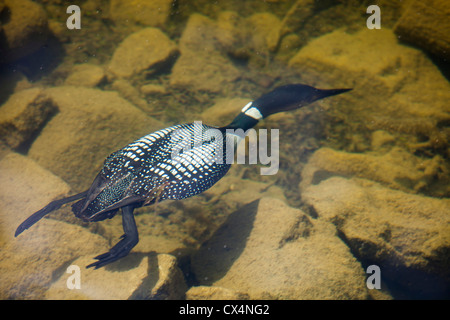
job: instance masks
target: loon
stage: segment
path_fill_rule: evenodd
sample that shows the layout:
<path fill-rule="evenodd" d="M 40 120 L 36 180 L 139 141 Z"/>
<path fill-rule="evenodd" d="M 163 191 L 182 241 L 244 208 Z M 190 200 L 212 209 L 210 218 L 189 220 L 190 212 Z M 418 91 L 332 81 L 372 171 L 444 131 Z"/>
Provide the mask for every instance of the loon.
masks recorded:
<path fill-rule="evenodd" d="M 210 188 L 227 173 L 231 165 L 226 159 L 226 151 L 221 155 L 216 150 L 226 150 L 225 146 L 231 138 L 230 130 L 242 129 L 244 132 L 253 127 L 261 120 L 275 113 L 294 110 L 321 99 L 346 92 L 352 89 L 318 89 L 304 84 L 291 84 L 278 87 L 246 105 L 232 122 L 226 126 L 219 128 L 196 123 L 175 125 L 149 134 L 131 143 L 107 157 L 102 168 L 88 190 L 72 196 L 50 202 L 47 206 L 36 212 L 19 225 L 15 233 L 16 237 L 51 212 L 70 202 L 78 201 L 72 204 L 72 210 L 77 217 L 85 221 L 101 221 L 107 218 L 112 218 L 121 208 L 124 233 L 117 244 L 112 247 L 110 251 L 95 257 L 97 261 L 87 266 L 97 269 L 126 256 L 139 241 L 139 237 L 133 213 L 134 209 L 168 199 L 179 200 L 199 194 Z M 205 135 L 209 129 L 213 129 L 221 134 Z"/>

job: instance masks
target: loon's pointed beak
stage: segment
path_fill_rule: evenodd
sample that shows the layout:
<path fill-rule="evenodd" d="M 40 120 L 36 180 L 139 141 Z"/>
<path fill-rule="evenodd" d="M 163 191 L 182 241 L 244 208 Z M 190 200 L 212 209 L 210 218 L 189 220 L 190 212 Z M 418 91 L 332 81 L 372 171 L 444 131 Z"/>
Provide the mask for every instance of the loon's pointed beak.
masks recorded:
<path fill-rule="evenodd" d="M 343 89 L 316 89 L 317 91 L 317 95 L 316 95 L 314 100 L 317 100 L 325 98 L 336 95 L 347 92 L 352 90 L 352 88 L 347 88 Z"/>

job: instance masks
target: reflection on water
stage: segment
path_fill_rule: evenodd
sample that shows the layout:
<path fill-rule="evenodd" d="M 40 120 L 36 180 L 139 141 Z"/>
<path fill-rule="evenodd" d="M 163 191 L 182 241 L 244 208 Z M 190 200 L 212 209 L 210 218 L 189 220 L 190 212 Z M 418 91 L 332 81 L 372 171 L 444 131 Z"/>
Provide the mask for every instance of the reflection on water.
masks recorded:
<path fill-rule="evenodd" d="M 427 5 L 414 1 L 380 1 L 381 29 L 368 29 L 366 6 L 351 0 L 194 1 L 151 0 L 120 1 L 92 0 L 78 1 L 81 29 L 67 29 L 67 6 L 60 1 L 0 0 L 0 167 L 2 178 L 0 186 L 0 297 L 4 299 L 140 299 L 348 299 L 449 298 L 450 217 L 449 117 L 450 86 L 448 78 L 449 43 L 448 26 L 448 3 L 439 0 Z M 302 83 L 321 88 L 354 88 L 351 92 L 320 101 L 296 111 L 277 114 L 258 124 L 257 128 L 279 129 L 280 168 L 276 175 L 260 176 L 261 165 L 234 165 L 228 174 L 211 189 L 190 199 L 160 203 L 134 211 L 141 240 L 128 257 L 99 270 L 84 269 L 94 256 L 109 250 L 123 232 L 120 217 L 97 223 L 84 223 L 73 216 L 69 206 L 55 212 L 16 238 L 13 233 L 21 221 L 54 199 L 87 189 L 108 155 L 141 136 L 174 124 L 200 121 L 215 126 L 227 125 L 252 98 L 288 83 Z M 67 266 L 79 264 L 82 277 L 81 289 L 67 290 Z M 381 289 L 368 289 L 367 281 L 380 283 Z M 379 270 L 379 278 L 366 270 Z"/>

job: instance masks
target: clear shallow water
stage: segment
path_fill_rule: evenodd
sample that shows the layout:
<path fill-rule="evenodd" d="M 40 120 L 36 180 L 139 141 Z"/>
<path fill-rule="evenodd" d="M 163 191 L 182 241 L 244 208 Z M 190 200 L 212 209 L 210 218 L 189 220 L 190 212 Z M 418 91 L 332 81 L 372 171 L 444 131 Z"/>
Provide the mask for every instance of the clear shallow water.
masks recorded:
<path fill-rule="evenodd" d="M 381 3 L 381 29 L 367 29 L 367 6 L 333 1 L 320 5 L 305 1 L 171 3 L 135 1 L 125 7 L 116 1 L 81 1 L 81 29 L 68 30 L 66 7 L 50 1 L 18 10 L 6 1 L 1 16 L 3 32 L 9 39 L 2 52 L 0 111 L 2 146 L 0 169 L 5 178 L 1 182 L 1 297 L 7 299 L 199 298 L 338 299 L 448 298 L 448 264 L 449 232 L 448 99 L 450 94 L 445 54 L 436 54 L 436 49 L 407 38 L 411 4 Z M 255 129 L 279 129 L 279 171 L 274 175 L 260 175 L 261 165 L 236 164 L 218 184 L 199 196 L 135 210 L 141 240 L 130 256 L 107 268 L 93 271 L 83 269 L 94 257 L 108 250 L 123 232 L 120 217 L 97 223 L 84 223 L 74 217 L 67 206 L 16 238 L 12 237 L 17 226 L 26 217 L 55 198 L 86 190 L 109 154 L 147 133 L 175 124 L 197 121 L 219 126 L 229 123 L 248 102 L 282 84 L 302 83 L 322 88 L 353 88 L 352 92 L 320 101 L 296 111 L 274 115 L 260 123 Z M 66 268 L 72 264 L 81 266 L 82 290 L 68 290 Z M 369 266 L 379 266 L 382 289 L 368 289 Z M 29 27 L 37 32 L 28 34 L 16 31 L 30 21 L 39 21 Z M 169 294 L 161 291 L 162 283 L 174 284 Z M 158 266 L 166 275 L 154 273 Z M 16 264 L 25 266 L 17 272 Z"/>

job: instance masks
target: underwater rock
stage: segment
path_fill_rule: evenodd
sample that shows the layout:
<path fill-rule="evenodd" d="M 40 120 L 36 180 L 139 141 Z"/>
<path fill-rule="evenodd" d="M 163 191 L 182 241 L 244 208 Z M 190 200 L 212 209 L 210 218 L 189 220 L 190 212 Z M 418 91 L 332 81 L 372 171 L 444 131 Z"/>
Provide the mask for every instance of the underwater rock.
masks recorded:
<path fill-rule="evenodd" d="M 49 98 L 42 94 L 42 89 L 38 88 L 32 88 L 17 92 L 11 96 L 4 105 L 0 107 L 0 137 L 11 149 L 25 148 L 32 142 L 31 140 L 38 134 L 44 124 L 57 112 L 57 108 L 53 102 Z"/>
<path fill-rule="evenodd" d="M 0 71 L 0 105 L 6 102 L 11 95 L 15 92 L 36 87 L 36 85 L 30 82 L 23 73 L 15 69 L 11 70 L 7 70 L 6 71 L 4 67 L 1 73 Z"/>
<path fill-rule="evenodd" d="M 244 207 L 230 215 L 228 219 L 200 249 L 192 258 L 192 268 L 200 285 L 212 285 L 239 291 L 248 294 L 251 299 L 364 299 L 368 298 L 363 269 L 352 255 L 349 249 L 336 235 L 335 227 L 330 223 L 319 219 L 313 220 L 301 211 L 287 206 L 281 199 L 263 198 Z"/>
<path fill-rule="evenodd" d="M 147 254 L 152 252 L 161 253 L 167 253 L 174 254 L 178 253 L 183 254 L 188 251 L 185 244 L 184 244 L 176 238 L 169 235 L 155 235 L 151 233 L 154 232 L 155 223 L 147 227 L 148 219 L 146 219 L 148 215 L 143 214 L 135 217 L 137 226 L 140 233 L 140 241 L 133 250 L 135 252 L 139 252 Z"/>
<path fill-rule="evenodd" d="M 42 219 L 38 224 L 19 237 L 7 243 L 0 251 L 0 257 L 3 262 L 0 268 L 2 275 L 1 289 L 2 295 L 6 293 L 10 296 L 3 298 L 18 299 L 42 299 L 49 287 L 55 273 L 70 265 L 72 261 L 81 255 L 88 255 L 92 263 L 92 257 L 108 250 L 108 242 L 100 236 L 92 233 L 85 228 L 52 219 Z M 79 267 L 84 268 L 85 264 Z"/>
<path fill-rule="evenodd" d="M 239 164 L 235 164 L 235 168 L 231 168 L 229 173 L 214 185 L 214 187 L 204 192 L 204 195 L 208 197 L 211 203 L 219 200 L 218 207 L 227 212 L 232 212 L 243 206 L 261 198 L 268 197 L 274 198 L 285 201 L 286 199 L 282 188 L 268 183 L 250 180 L 251 179 L 243 179 L 239 173 L 233 171 L 238 169 Z"/>
<path fill-rule="evenodd" d="M 52 36 L 56 37 L 60 43 L 66 43 L 70 42 L 71 34 L 70 32 L 71 30 L 67 28 L 67 25 L 65 20 L 58 19 L 54 18 L 49 18 L 48 23 L 48 28 Z"/>
<path fill-rule="evenodd" d="M 290 32 L 294 32 L 302 28 L 309 18 L 314 15 L 314 11 L 316 3 L 314 0 L 297 0 L 287 12 L 282 21 L 278 23 L 279 24 L 268 33 L 268 45 L 271 51 L 275 51 L 281 38 Z"/>
<path fill-rule="evenodd" d="M 141 86 L 140 91 L 145 95 L 164 94 L 167 92 L 164 86 L 160 85 L 149 84 Z"/>
<path fill-rule="evenodd" d="M 162 127 L 161 123 L 147 116 L 141 111 L 122 98 L 115 92 L 109 92 L 91 88 L 64 86 L 46 89 L 45 92 L 59 109 L 59 113 L 52 118 L 43 129 L 30 148 L 28 155 L 41 165 L 62 178 L 77 190 L 82 191 L 89 186 L 100 169 L 104 160 L 108 155 L 134 140 Z"/>
<path fill-rule="evenodd" d="M 48 34 L 47 19 L 46 13 L 40 4 L 27 0 L 5 0 L 1 16 L 5 18 L 1 25 L 2 31 L 0 38 L 0 64 L 18 60 L 34 52 L 41 47 L 45 43 Z"/>
<path fill-rule="evenodd" d="M 88 255 L 92 257 L 103 250 L 108 250 L 108 244 L 106 240 L 82 227 L 50 219 L 43 219 L 15 239 L 14 234 L 15 230 L 19 224 L 31 214 L 40 209 L 54 199 L 67 195 L 71 189 L 66 183 L 25 156 L 10 152 L 0 159 L 0 172 L 2 172 L 2 183 L 0 187 L 0 258 L 1 262 L 0 267 L 1 276 L 0 287 L 0 299 L 42 299 L 53 278 L 54 272 L 75 259 L 81 255 Z"/>
<path fill-rule="evenodd" d="M 77 290 L 68 290 L 66 283 L 69 275 L 63 273 L 60 278 L 53 283 L 46 295 L 46 299 L 59 299 L 114 300 L 123 300 L 125 299 L 136 300 L 148 299 L 153 300 L 177 300 L 185 298 L 185 293 L 187 289 L 182 272 L 178 267 L 176 258 L 167 254 L 152 254 L 146 255 L 131 253 L 128 257 L 117 262 L 105 268 L 101 268 L 96 270 L 82 268 L 81 275 L 81 289 Z M 92 257 L 83 256 L 70 264 L 82 267 L 92 262 Z"/>
<path fill-rule="evenodd" d="M 177 48 L 174 42 L 167 37 L 162 31 L 156 28 L 146 28 L 130 35 L 119 44 L 113 55 L 107 70 L 119 77 L 132 77 L 144 71 L 152 73 L 157 71 L 177 55 Z"/>
<path fill-rule="evenodd" d="M 163 27 L 169 17 L 173 1 L 171 0 L 153 0 L 149 1 L 145 0 L 134 0 L 125 2 L 120 0 L 110 0 L 109 14 L 111 19 L 115 22 L 121 24 L 137 23 L 145 26 L 156 27 Z"/>
<path fill-rule="evenodd" d="M 211 124 L 215 123 L 223 125 L 229 124 L 236 116 L 240 112 L 242 108 L 252 100 L 251 98 L 234 98 L 228 99 L 224 98 L 222 99 L 218 99 L 215 104 L 204 111 L 201 116 L 202 122 L 206 124 Z"/>
<path fill-rule="evenodd" d="M 236 51 L 243 49 L 245 43 L 248 42 L 248 38 L 250 33 L 247 29 L 245 20 L 235 11 L 223 11 L 218 14 L 217 20 L 214 22 L 217 29 L 215 36 L 221 49 L 227 52 L 230 52 L 236 55 Z"/>
<path fill-rule="evenodd" d="M 446 295 L 450 286 L 450 264 L 448 259 L 450 250 L 450 218 L 448 214 L 450 206 L 450 199 L 439 199 L 410 194 L 384 187 L 377 183 L 362 179 L 348 179 L 340 177 L 332 177 L 315 185 L 311 185 L 303 189 L 302 197 L 317 213 L 320 219 L 325 219 L 334 223 L 345 241 L 359 259 L 380 266 L 382 276 L 385 281 L 389 280 L 405 288 L 407 292 L 418 294 L 423 298 L 442 297 Z"/>
<path fill-rule="evenodd" d="M 280 37 L 279 33 L 281 26 L 281 22 L 277 16 L 271 13 L 267 12 L 261 13 L 256 13 L 248 17 L 246 21 L 249 25 L 251 32 L 252 49 L 259 54 L 261 54 L 264 56 L 268 56 L 268 51 L 275 51 Z"/>
<path fill-rule="evenodd" d="M 411 76 L 405 68 L 414 59 L 418 59 L 423 55 L 420 51 L 399 45 L 395 36 L 391 30 L 380 29 L 375 32 L 367 29 L 351 35 L 342 30 L 337 30 L 313 40 L 303 47 L 299 51 L 289 62 L 289 66 L 304 74 L 314 73 L 310 75 L 313 81 L 315 75 L 321 73 L 323 77 L 316 77 L 315 82 L 326 82 L 335 81 L 344 87 L 353 87 L 357 89 L 364 85 L 373 87 L 371 91 L 383 89 L 388 92 L 396 84 L 407 76 Z M 366 59 L 356 59 L 362 56 Z M 383 55 L 378 54 L 383 51 Z"/>
<path fill-rule="evenodd" d="M 111 88 L 119 92 L 121 96 L 125 99 L 129 101 L 140 109 L 144 111 L 144 112 L 149 111 L 149 106 L 145 99 L 141 98 L 139 90 L 135 87 L 128 81 L 124 79 L 117 79 L 112 83 Z"/>
<path fill-rule="evenodd" d="M 302 181 L 299 186 L 303 189 L 311 184 L 316 185 L 331 176 L 358 177 L 379 182 L 391 188 L 397 189 L 408 192 L 414 192 L 427 185 L 438 173 L 439 167 L 444 165 L 444 160 L 438 156 L 432 159 L 424 160 L 416 157 L 402 149 L 395 147 L 383 155 L 363 153 L 349 153 L 328 148 L 322 148 L 316 151 L 311 157 L 302 172 Z M 435 165 L 430 165 L 435 161 L 442 162 Z"/>
<path fill-rule="evenodd" d="M 220 287 L 212 286 L 198 286 L 196 287 L 191 287 L 186 293 L 186 299 L 189 300 L 245 300 L 249 299 L 248 295 L 229 289 Z"/>
<path fill-rule="evenodd" d="M 216 22 L 216 30 L 214 39 L 217 39 L 218 43 L 217 47 L 228 55 L 234 58 L 238 61 L 245 62 L 249 64 L 266 65 L 271 51 L 275 50 L 275 46 L 279 39 L 278 36 L 279 27 L 281 23 L 278 17 L 272 13 L 266 12 L 255 13 L 248 17 L 244 18 L 240 16 L 237 12 L 231 11 L 224 11 L 219 13 Z"/>
<path fill-rule="evenodd" d="M 70 187 L 62 180 L 40 166 L 34 161 L 29 158 L 14 152 L 8 151 L 0 158 L 0 172 L 2 172 L 2 184 L 0 184 L 0 200 L 2 204 L 0 213 L 1 237 L 2 241 L 9 240 L 14 240 L 14 233 L 17 226 L 30 215 L 57 197 L 66 195 L 70 191 Z"/>
<path fill-rule="evenodd" d="M 381 129 L 396 132 L 407 126 L 412 132 L 424 131 L 419 128 L 425 123 L 442 121 L 449 118 L 447 111 L 448 107 L 446 101 L 450 100 L 450 85 L 439 70 L 425 54 L 419 50 L 399 44 L 396 35 L 390 29 L 370 30 L 365 28 L 354 34 L 349 34 L 342 30 L 337 30 L 313 40 L 299 50 L 297 54 L 289 61 L 289 65 L 301 75 L 303 81 L 313 85 L 327 87 L 338 84 L 343 87 L 349 87 L 354 89 L 349 93 L 338 98 L 345 102 L 339 109 L 352 117 L 359 117 L 360 121 L 374 130 Z M 383 124 L 380 118 L 388 118 L 390 122 Z M 413 124 L 409 119 L 420 119 L 419 123 Z M 389 125 L 394 120 L 401 123 Z"/>
<path fill-rule="evenodd" d="M 220 42 L 217 39 L 218 30 L 216 22 L 205 16 L 195 13 L 190 16 L 179 42 L 180 56 L 173 67 L 170 79 L 170 85 L 177 87 L 189 88 L 193 90 L 203 90 L 213 92 L 222 92 L 226 87 L 230 83 L 234 81 L 240 76 L 240 72 L 233 64 L 222 49 Z"/>
<path fill-rule="evenodd" d="M 383 130 L 377 130 L 372 133 L 371 142 L 371 150 L 376 151 L 389 144 L 390 144 L 395 141 L 395 137 L 387 132 Z"/>
<path fill-rule="evenodd" d="M 95 270 L 91 268 L 86 270 L 85 266 L 93 262 L 92 256 L 82 256 L 69 264 L 80 267 L 80 289 L 68 289 L 67 283 L 73 283 L 69 278 L 73 273 L 66 273 L 66 268 L 60 272 L 60 277 L 56 279 L 46 293 L 45 299 L 56 300 L 124 300 L 133 297 L 140 288 L 148 276 L 148 271 L 150 267 L 148 257 L 139 258 L 132 255 L 129 258 L 121 260 L 114 264 L 106 268 L 102 268 Z"/>
<path fill-rule="evenodd" d="M 182 272 L 178 267 L 176 258 L 167 254 L 157 254 L 157 261 L 156 265 L 151 265 L 149 272 L 149 282 L 150 286 L 146 285 L 142 292 L 142 296 L 138 297 L 141 298 L 155 300 L 175 300 L 184 299 L 187 288 Z M 153 282 L 157 279 L 156 283 Z"/>
<path fill-rule="evenodd" d="M 64 80 L 64 85 L 74 86 L 95 87 L 105 78 L 105 73 L 102 67 L 96 65 L 85 63 L 87 64 L 81 64 L 74 66 L 71 74 Z"/>
<path fill-rule="evenodd" d="M 445 0 L 433 0 L 425 2 L 415 1 L 411 2 L 400 19 L 394 27 L 394 32 L 399 36 L 400 40 L 413 44 L 437 56 L 448 59 L 450 56 L 450 3 Z"/>

